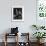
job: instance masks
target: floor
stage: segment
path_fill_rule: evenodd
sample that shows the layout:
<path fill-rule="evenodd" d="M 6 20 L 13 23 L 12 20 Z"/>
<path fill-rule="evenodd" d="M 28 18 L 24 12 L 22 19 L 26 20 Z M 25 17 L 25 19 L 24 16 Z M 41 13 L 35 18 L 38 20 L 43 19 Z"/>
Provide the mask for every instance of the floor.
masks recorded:
<path fill-rule="evenodd" d="M 15 43 L 8 43 L 8 45 L 6 46 L 15 46 Z M 32 43 L 34 42 L 30 43 L 31 45 L 29 46 L 37 46 L 37 43 Z M 3 41 L 2 44 L 0 41 L 0 46 L 4 46 L 4 45 Z M 46 43 L 43 43 L 45 44 L 40 46 L 46 46 Z M 24 46 L 26 45 L 22 45 L 20 46 Z"/>

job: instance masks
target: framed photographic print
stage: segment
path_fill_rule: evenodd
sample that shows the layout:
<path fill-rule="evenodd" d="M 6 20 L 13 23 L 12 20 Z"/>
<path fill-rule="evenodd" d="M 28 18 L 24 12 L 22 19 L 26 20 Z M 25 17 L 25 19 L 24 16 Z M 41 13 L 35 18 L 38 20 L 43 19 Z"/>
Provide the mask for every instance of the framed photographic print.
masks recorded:
<path fill-rule="evenodd" d="M 46 0 L 37 0 L 37 14 L 40 20 L 41 19 L 46 18 Z"/>
<path fill-rule="evenodd" d="M 12 21 L 24 21 L 24 7 L 22 6 L 13 6 L 12 9 Z"/>
<path fill-rule="evenodd" d="M 46 25 L 45 22 L 46 24 L 46 0 L 37 0 L 36 3 L 37 3 L 36 6 L 36 11 L 37 9 L 36 16 L 36 24 L 39 25 L 44 25 L 42 26 Z"/>

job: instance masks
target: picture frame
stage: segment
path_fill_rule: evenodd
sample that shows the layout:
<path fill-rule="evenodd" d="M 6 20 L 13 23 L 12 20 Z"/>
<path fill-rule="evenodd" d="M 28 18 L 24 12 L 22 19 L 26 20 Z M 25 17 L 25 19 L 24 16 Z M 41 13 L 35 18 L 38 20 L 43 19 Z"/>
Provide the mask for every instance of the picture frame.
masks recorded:
<path fill-rule="evenodd" d="M 39 25 L 46 25 L 45 23 L 46 21 L 46 0 L 37 0 L 36 3 L 36 24 Z"/>
<path fill-rule="evenodd" d="M 46 3 L 45 5 L 46 1 L 44 0 L 37 0 L 36 4 L 37 2 L 36 6 L 37 12 L 37 18 L 40 20 L 46 19 Z"/>
<path fill-rule="evenodd" d="M 12 6 L 12 21 L 24 21 L 24 6 Z"/>

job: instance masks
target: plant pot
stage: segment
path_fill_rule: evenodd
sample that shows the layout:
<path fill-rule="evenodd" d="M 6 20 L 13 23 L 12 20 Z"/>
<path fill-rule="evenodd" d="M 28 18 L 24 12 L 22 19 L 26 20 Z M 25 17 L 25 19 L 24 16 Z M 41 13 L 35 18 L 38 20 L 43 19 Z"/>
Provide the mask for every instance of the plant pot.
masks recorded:
<path fill-rule="evenodd" d="M 40 39 L 40 43 L 44 43 L 44 40 L 46 39 Z"/>
<path fill-rule="evenodd" d="M 45 39 L 38 39 L 37 42 L 41 44 L 42 43 L 43 43 Z"/>
<path fill-rule="evenodd" d="M 40 43 L 40 39 L 37 39 L 37 43 Z"/>

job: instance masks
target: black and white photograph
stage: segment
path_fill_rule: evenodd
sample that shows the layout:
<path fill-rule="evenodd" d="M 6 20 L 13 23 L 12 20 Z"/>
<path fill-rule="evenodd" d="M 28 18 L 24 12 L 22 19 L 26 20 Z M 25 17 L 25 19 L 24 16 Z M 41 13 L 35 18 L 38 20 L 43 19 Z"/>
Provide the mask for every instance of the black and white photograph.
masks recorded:
<path fill-rule="evenodd" d="M 12 10 L 12 21 L 23 21 L 24 17 L 24 11 L 23 7 L 13 7 Z"/>

